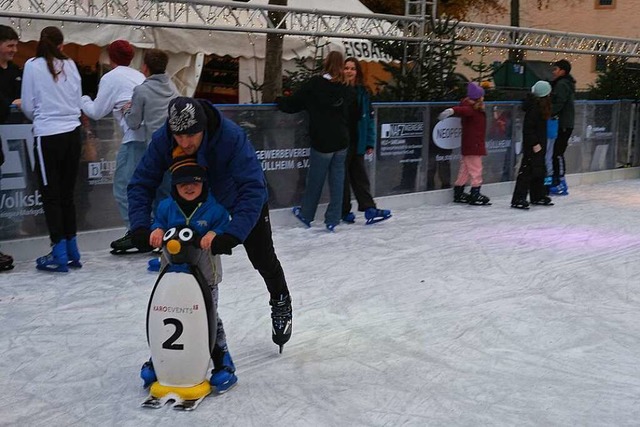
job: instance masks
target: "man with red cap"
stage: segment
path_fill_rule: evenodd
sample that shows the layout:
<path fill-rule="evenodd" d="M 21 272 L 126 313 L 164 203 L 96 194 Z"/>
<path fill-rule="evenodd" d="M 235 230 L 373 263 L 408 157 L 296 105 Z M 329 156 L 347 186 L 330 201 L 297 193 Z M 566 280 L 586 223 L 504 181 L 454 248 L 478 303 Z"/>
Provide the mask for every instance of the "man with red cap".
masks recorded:
<path fill-rule="evenodd" d="M 107 51 L 112 69 L 101 78 L 98 91 L 94 101 L 88 96 L 82 96 L 82 111 L 90 118 L 96 120 L 103 118 L 112 112 L 115 119 L 122 128 L 123 140 L 116 156 L 116 167 L 113 179 L 113 193 L 123 220 L 129 230 L 127 187 L 138 163 L 146 149 L 146 139 L 143 129 L 130 129 L 123 116 L 122 108 L 131 100 L 134 88 L 139 85 L 145 80 L 145 76 L 139 71 L 134 69 L 129 66 L 134 56 L 133 46 L 127 40 L 116 40 L 108 46 Z M 131 250 L 139 251 L 152 249 L 148 248 L 138 249 L 133 244 L 128 230 L 125 236 L 111 243 L 112 253 L 116 254 L 125 253 Z"/>

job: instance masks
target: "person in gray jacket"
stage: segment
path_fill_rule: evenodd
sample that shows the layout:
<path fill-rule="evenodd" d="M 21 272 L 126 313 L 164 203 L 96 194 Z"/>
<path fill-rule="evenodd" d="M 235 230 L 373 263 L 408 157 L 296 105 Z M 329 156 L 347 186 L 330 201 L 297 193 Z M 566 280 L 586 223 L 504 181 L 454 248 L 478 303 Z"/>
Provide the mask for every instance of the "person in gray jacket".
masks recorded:
<path fill-rule="evenodd" d="M 151 139 L 153 132 L 162 126 L 166 120 L 169 102 L 179 94 L 166 71 L 169 56 L 164 52 L 157 49 L 151 49 L 145 52 L 141 71 L 147 77 L 142 84 L 134 88 L 132 99 L 125 112 L 125 119 L 128 126 L 132 129 L 144 128 L 147 144 Z"/>
<path fill-rule="evenodd" d="M 143 131 L 146 144 L 151 141 L 153 132 L 160 128 L 166 120 L 169 102 L 179 94 L 166 71 L 169 56 L 164 52 L 157 49 L 149 49 L 144 55 L 141 70 L 146 78 L 140 85 L 134 87 L 131 101 L 122 107 L 125 122 L 130 129 Z M 113 253 L 119 254 L 128 253 L 135 247 L 129 230 L 125 236 L 112 243 Z M 158 190 L 156 200 L 160 201 L 169 196 L 169 179 L 168 174 Z M 141 253 L 153 249 L 149 247 L 142 250 L 138 248 Z"/>

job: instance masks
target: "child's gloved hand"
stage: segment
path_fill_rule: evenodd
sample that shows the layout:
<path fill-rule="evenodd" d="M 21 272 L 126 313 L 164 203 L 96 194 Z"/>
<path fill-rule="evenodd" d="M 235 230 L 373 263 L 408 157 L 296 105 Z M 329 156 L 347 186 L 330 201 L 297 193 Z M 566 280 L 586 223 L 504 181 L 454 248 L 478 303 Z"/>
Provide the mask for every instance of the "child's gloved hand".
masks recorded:
<path fill-rule="evenodd" d="M 453 115 L 454 114 L 454 110 L 451 108 L 447 108 L 438 115 L 438 120 L 443 120 Z"/>

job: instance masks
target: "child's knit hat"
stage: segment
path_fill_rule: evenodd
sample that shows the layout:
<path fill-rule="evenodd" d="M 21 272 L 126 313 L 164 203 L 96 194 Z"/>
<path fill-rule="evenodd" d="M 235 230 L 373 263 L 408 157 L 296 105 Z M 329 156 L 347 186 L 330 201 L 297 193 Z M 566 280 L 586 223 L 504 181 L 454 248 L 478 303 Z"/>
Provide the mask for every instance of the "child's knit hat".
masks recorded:
<path fill-rule="evenodd" d="M 198 164 L 195 158 L 191 157 L 180 157 L 175 159 L 170 168 L 171 176 L 171 184 L 174 186 L 180 183 L 202 182 L 203 183 L 207 181 L 207 173 L 206 169 Z"/>
<path fill-rule="evenodd" d="M 533 95 L 540 98 L 548 96 L 551 92 L 552 88 L 549 82 L 541 80 L 537 82 L 532 86 L 531 91 Z"/>
<path fill-rule="evenodd" d="M 474 82 L 470 82 L 467 86 L 467 97 L 473 100 L 475 100 L 479 99 L 483 97 L 485 93 L 484 89 L 476 83 Z"/>

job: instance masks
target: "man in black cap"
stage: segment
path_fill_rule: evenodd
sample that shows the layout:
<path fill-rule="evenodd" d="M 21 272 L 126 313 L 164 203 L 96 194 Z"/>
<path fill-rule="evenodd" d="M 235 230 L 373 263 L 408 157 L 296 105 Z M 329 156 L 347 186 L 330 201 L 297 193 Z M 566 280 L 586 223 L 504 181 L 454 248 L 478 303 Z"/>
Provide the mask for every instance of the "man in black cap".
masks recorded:
<path fill-rule="evenodd" d="M 574 106 L 576 81 L 570 73 L 571 69 L 571 65 L 568 60 L 563 59 L 554 63 L 552 72 L 554 77 L 552 84 L 552 117 L 558 117 L 558 135 L 554 142 L 552 158 L 553 170 L 550 193 L 558 195 L 568 195 L 568 189 L 565 178 L 565 163 L 564 154 L 567 148 L 569 139 L 572 133 L 574 126 L 575 107 Z"/>
<path fill-rule="evenodd" d="M 184 156 L 195 156 L 199 164 L 207 168 L 209 188 L 215 199 L 228 210 L 232 218 L 224 234 L 217 236 L 211 244 L 212 254 L 231 254 L 234 247 L 242 243 L 253 266 L 262 275 L 270 294 L 273 342 L 281 347 L 290 339 L 292 327 L 292 316 L 291 301 L 283 270 L 274 250 L 269 217 L 268 198 L 265 176 L 254 149 L 243 130 L 235 123 L 227 119 L 208 101 L 178 96 L 169 103 L 167 122 L 156 131 L 128 186 L 129 216 L 135 246 L 148 247 L 151 209 L 156 190 L 160 184 L 164 173 L 172 163 L 173 159 Z"/>

